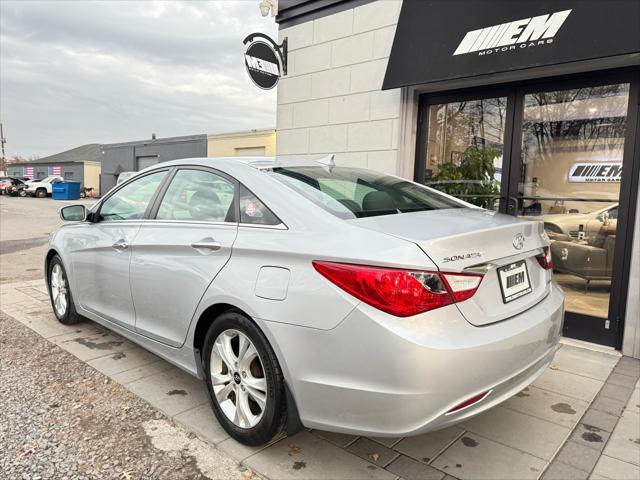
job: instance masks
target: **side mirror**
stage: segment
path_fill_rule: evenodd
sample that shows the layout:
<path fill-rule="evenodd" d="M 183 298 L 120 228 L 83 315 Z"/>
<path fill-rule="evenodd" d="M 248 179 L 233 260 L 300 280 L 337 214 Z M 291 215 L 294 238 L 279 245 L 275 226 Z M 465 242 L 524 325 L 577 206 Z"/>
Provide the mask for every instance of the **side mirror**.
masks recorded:
<path fill-rule="evenodd" d="M 86 219 L 87 213 L 86 209 L 84 205 L 70 205 L 61 208 L 59 212 L 60 216 L 63 221 L 83 221 Z"/>

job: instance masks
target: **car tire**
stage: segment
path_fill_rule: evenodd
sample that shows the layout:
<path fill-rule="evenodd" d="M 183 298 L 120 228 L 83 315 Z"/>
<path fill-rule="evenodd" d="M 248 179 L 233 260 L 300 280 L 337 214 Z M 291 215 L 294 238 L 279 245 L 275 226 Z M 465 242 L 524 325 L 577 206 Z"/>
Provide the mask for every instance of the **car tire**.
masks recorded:
<path fill-rule="evenodd" d="M 36 190 L 35 195 L 38 198 L 43 198 L 47 197 L 47 193 L 46 190 L 41 188 L 41 189 Z"/>
<path fill-rule="evenodd" d="M 77 314 L 73 300 L 65 268 L 59 256 L 55 255 L 50 261 L 47 274 L 47 283 L 51 302 L 54 313 L 59 322 L 65 325 L 72 325 L 81 321 L 82 317 Z"/>
<path fill-rule="evenodd" d="M 231 437 L 246 445 L 255 446 L 266 444 L 283 430 L 285 421 L 286 405 L 283 375 L 275 354 L 264 335 L 251 319 L 238 310 L 231 310 L 222 314 L 214 321 L 206 335 L 203 350 L 203 367 L 209 399 L 215 415 L 222 426 Z M 245 354 L 240 356 L 240 349 L 248 339 L 249 345 L 245 349 Z M 219 354 L 226 350 L 226 355 Z M 264 397 L 264 405 L 260 406 Z"/>
<path fill-rule="evenodd" d="M 20 190 L 18 194 L 20 197 L 24 197 L 23 198 L 27 196 L 27 192 L 23 189 L 24 190 Z"/>

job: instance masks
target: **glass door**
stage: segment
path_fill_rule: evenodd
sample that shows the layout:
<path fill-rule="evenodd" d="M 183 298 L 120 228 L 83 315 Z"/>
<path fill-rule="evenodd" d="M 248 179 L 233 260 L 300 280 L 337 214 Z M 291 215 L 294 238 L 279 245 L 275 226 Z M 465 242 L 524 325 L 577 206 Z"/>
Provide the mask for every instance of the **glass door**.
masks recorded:
<path fill-rule="evenodd" d="M 638 193 L 639 148 L 634 149 L 638 128 L 638 75 L 633 71 L 580 78 L 547 84 L 537 81 L 491 89 L 472 89 L 458 93 L 421 95 L 417 139 L 415 180 L 482 207 L 528 219 L 542 221 L 550 240 L 555 276 L 567 296 L 564 335 L 616 347 L 621 339 L 620 319 L 624 317 L 631 252 L 627 239 L 632 233 L 630 222 Z"/>
<path fill-rule="evenodd" d="M 519 95 L 521 122 L 521 137 L 514 149 L 520 153 L 513 158 L 521 160 L 516 185 L 512 178 L 512 200 L 516 215 L 529 219 L 542 221 L 550 239 L 555 278 L 565 292 L 566 310 L 565 335 L 607 343 L 608 334 L 615 330 L 611 324 L 611 295 L 616 283 L 614 278 L 616 254 L 624 244 L 617 227 L 627 125 L 627 111 L 629 103 L 629 83 L 620 83 L 582 88 L 535 91 Z"/>

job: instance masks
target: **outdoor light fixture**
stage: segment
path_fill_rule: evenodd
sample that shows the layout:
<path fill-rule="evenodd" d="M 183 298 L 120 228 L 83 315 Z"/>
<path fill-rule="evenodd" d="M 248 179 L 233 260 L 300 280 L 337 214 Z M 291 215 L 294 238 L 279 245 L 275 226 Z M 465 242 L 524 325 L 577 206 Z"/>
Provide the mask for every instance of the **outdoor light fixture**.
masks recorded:
<path fill-rule="evenodd" d="M 272 18 L 278 14 L 278 0 L 262 0 L 259 5 L 260 10 L 263 17 L 268 16 L 270 11 Z"/>

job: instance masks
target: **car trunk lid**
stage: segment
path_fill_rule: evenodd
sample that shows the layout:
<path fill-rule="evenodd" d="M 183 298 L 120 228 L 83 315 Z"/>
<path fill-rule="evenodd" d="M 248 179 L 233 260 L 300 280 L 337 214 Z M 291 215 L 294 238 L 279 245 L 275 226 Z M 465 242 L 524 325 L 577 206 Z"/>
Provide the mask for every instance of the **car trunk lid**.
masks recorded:
<path fill-rule="evenodd" d="M 473 297 L 456 304 L 467 320 L 473 325 L 484 325 L 507 319 L 522 312 L 536 304 L 549 293 L 551 274 L 540 265 L 536 259 L 546 244 L 541 222 L 519 220 L 513 217 L 479 209 L 466 208 L 428 211 L 370 217 L 350 220 L 355 225 L 391 235 L 416 243 L 442 272 L 484 272 L 482 283 Z M 518 280 L 518 289 L 511 284 L 514 279 Z M 530 291 L 524 288 L 528 280 Z"/>

